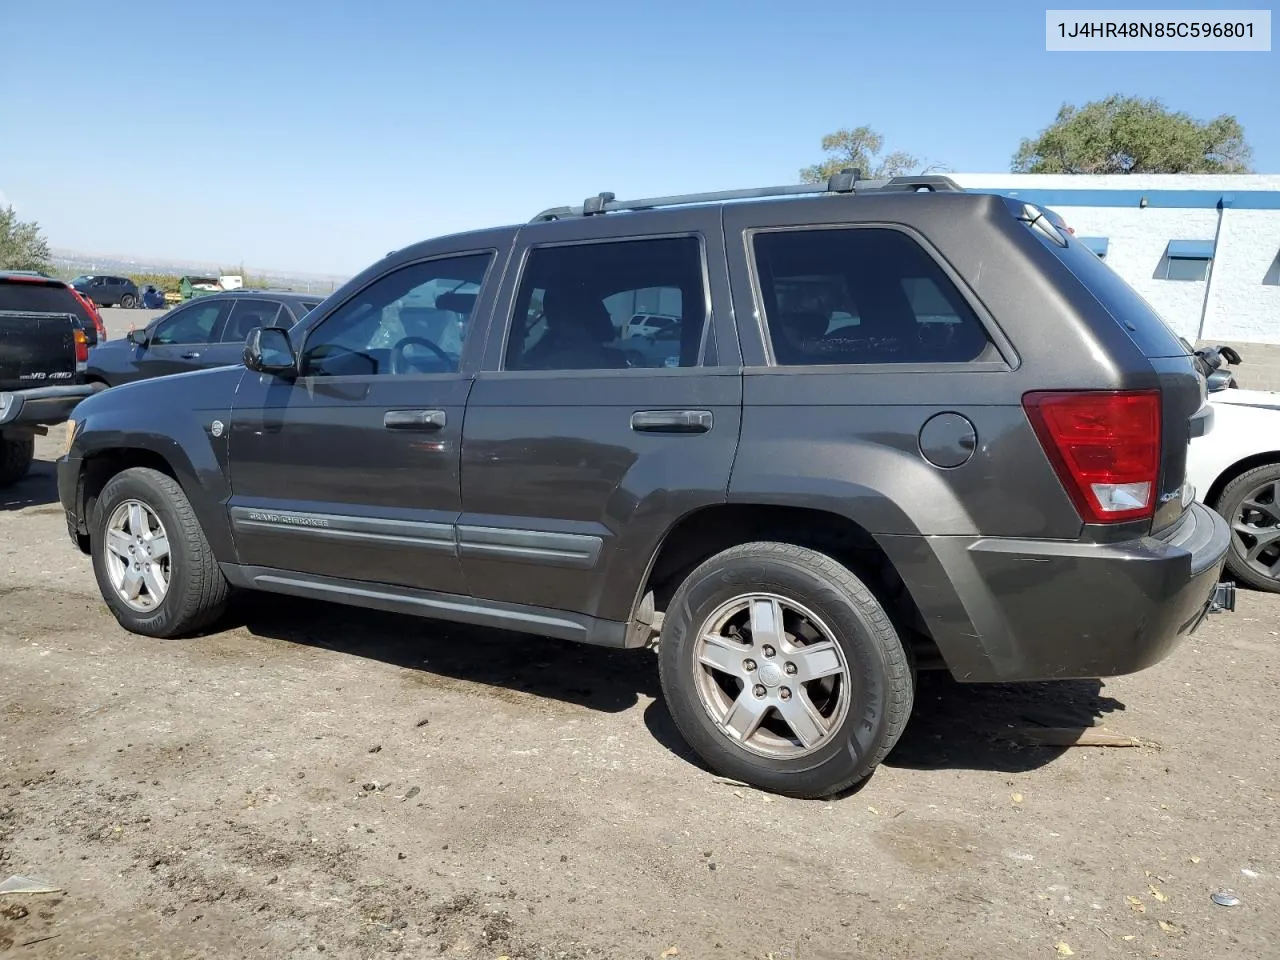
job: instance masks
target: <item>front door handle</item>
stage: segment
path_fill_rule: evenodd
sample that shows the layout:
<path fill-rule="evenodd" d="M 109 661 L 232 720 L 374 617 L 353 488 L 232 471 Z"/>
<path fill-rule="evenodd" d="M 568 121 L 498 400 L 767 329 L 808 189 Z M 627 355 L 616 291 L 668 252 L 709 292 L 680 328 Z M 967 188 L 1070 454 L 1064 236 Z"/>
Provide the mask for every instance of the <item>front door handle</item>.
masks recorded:
<path fill-rule="evenodd" d="M 634 412 L 631 417 L 631 429 L 638 432 L 686 433 L 704 433 L 709 431 L 713 424 L 712 412 L 708 410 L 651 410 Z"/>
<path fill-rule="evenodd" d="M 385 412 L 383 420 L 384 427 L 388 429 L 426 431 L 434 431 L 446 427 L 446 414 L 444 410 L 431 409 L 429 410 L 394 410 Z"/>
<path fill-rule="evenodd" d="M 193 351 L 181 355 L 183 359 L 191 360 L 200 358 L 201 354 L 197 351 Z"/>

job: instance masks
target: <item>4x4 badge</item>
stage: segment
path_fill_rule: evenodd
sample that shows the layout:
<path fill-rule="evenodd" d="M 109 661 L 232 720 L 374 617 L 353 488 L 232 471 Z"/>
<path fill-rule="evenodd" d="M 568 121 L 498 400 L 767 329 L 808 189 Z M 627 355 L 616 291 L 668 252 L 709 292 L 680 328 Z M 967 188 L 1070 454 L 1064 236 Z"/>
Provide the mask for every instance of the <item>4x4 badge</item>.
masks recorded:
<path fill-rule="evenodd" d="M 213 437 L 217 438 L 222 435 L 224 428 L 223 422 L 219 420 L 213 420 L 211 426 L 211 432 Z"/>

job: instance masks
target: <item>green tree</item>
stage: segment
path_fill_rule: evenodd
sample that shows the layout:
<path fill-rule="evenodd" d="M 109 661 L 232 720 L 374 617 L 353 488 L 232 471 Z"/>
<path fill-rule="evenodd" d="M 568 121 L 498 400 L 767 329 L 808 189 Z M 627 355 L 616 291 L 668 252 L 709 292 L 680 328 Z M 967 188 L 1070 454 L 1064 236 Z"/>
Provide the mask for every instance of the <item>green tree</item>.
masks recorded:
<path fill-rule="evenodd" d="M 880 156 L 884 143 L 884 137 L 866 125 L 850 129 L 840 129 L 823 137 L 821 145 L 828 158 L 822 162 L 806 167 L 799 172 L 804 182 L 820 182 L 847 168 L 861 169 L 865 177 L 880 178 L 936 171 L 945 169 L 941 164 L 926 164 L 914 155 L 900 150 Z"/>
<path fill-rule="evenodd" d="M 1248 173 L 1251 149 L 1245 141 L 1243 129 L 1237 118 L 1225 114 L 1207 121 L 1198 121 L 1185 113 L 1169 111 L 1160 100 L 1114 95 L 1079 107 L 1063 104 L 1054 123 L 1032 138 L 1024 139 L 1012 161 L 1013 173 L 1065 174 L 1101 174 Z"/>
<path fill-rule="evenodd" d="M 47 241 L 42 236 L 38 223 L 20 221 L 12 206 L 0 207 L 0 269 L 37 271 L 47 273 L 52 269 L 51 256 Z"/>

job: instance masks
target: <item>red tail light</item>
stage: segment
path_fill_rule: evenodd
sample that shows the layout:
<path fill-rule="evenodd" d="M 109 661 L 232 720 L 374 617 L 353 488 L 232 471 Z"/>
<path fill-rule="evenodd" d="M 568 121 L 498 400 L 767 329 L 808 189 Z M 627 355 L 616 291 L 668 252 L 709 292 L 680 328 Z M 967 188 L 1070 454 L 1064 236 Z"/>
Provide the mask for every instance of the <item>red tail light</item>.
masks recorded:
<path fill-rule="evenodd" d="M 67 286 L 84 308 L 93 321 L 99 343 L 107 340 L 107 333 L 104 322 L 95 304 L 73 287 Z"/>
<path fill-rule="evenodd" d="M 1161 397 L 1159 391 L 1084 391 L 1027 393 L 1022 400 L 1025 411 L 1045 451 L 1078 511 L 1086 523 L 1111 523 L 1149 518 L 1154 514 L 1161 449 Z"/>
<path fill-rule="evenodd" d="M 78 328 L 74 330 L 75 354 L 77 363 L 87 363 L 88 359 L 88 345 L 87 336 L 83 330 Z"/>

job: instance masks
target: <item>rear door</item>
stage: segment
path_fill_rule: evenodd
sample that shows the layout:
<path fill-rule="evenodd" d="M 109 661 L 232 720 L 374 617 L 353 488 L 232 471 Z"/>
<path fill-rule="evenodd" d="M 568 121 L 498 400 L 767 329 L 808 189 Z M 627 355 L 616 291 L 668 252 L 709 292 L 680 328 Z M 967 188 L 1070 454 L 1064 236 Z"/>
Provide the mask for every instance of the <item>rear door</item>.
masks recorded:
<path fill-rule="evenodd" d="M 741 396 L 739 357 L 730 314 L 718 209 L 693 209 L 655 218 L 644 214 L 559 221 L 524 229 L 503 289 L 501 309 L 469 402 L 463 436 L 463 513 L 458 526 L 458 544 L 468 585 L 476 597 L 577 613 L 613 621 L 626 621 L 650 559 L 670 525 L 684 513 L 723 501 L 738 437 Z M 634 313 L 635 301 L 658 296 L 678 314 L 679 338 L 667 341 L 668 354 L 648 356 L 629 366 L 623 330 Z"/>
<path fill-rule="evenodd" d="M 218 343 L 211 343 L 197 351 L 200 355 L 191 361 L 203 368 L 238 364 L 242 362 L 244 346 L 249 333 L 253 328 L 275 326 L 282 307 L 278 302 L 266 299 L 245 297 L 233 299 L 234 304 L 223 326 Z M 284 327 L 292 326 L 292 322 L 285 322 Z"/>
<path fill-rule="evenodd" d="M 208 365 L 205 359 L 211 348 L 219 344 L 226 321 L 235 303 L 234 299 L 206 297 L 197 300 L 173 311 L 157 323 L 146 345 L 136 348 L 134 366 L 140 378 L 149 378 L 198 369 Z"/>

